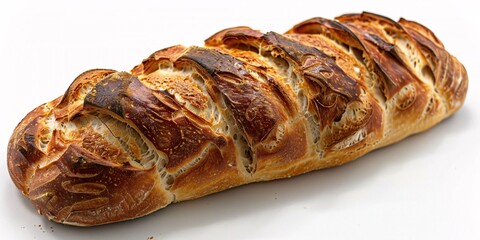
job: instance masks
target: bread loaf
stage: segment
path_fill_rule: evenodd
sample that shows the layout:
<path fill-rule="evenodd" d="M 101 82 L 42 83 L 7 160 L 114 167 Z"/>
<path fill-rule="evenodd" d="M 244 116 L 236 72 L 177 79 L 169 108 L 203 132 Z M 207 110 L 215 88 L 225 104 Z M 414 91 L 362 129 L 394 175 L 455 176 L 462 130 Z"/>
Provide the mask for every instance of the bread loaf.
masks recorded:
<path fill-rule="evenodd" d="M 334 20 L 315 18 L 302 22 L 283 34 L 273 32 L 263 33 L 247 27 L 237 27 L 221 31 L 206 40 L 205 47 L 174 46 L 157 51 L 129 72 L 100 69 L 90 70 L 77 77 L 62 96 L 31 111 L 15 129 L 8 146 L 8 170 L 15 185 L 29 199 L 41 214 L 56 222 L 81 226 L 99 225 L 141 217 L 175 202 L 193 199 L 244 184 L 289 177 L 315 170 L 345 164 L 371 151 L 427 129 L 449 116 L 460 108 L 465 98 L 468 83 L 466 71 L 460 62 L 446 51 L 443 45 L 429 29 L 415 22 L 401 19 L 397 22 L 371 13 L 342 15 Z"/>

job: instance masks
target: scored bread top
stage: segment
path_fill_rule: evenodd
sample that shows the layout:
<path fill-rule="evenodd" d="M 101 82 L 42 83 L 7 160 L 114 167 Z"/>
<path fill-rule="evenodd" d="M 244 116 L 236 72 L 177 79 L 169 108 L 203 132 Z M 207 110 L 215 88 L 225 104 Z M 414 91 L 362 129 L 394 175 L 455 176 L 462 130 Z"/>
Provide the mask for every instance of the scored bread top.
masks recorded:
<path fill-rule="evenodd" d="M 24 118 L 14 131 L 8 148 L 8 168 L 13 181 L 43 215 L 54 221 L 81 226 L 97 225 L 140 217 L 174 202 L 196 198 L 243 184 L 293 176 L 313 170 L 339 165 L 355 159 L 372 150 L 400 140 L 410 135 L 427 129 L 457 111 L 463 103 L 468 85 L 466 71 L 459 61 L 445 50 L 443 45 L 430 30 L 420 24 L 402 19 L 398 23 L 374 13 L 342 15 L 335 20 L 313 18 L 298 24 L 284 34 L 272 32 L 264 33 L 245 27 L 225 29 L 207 39 L 204 47 L 186 47 L 179 45 L 157 51 L 128 73 L 101 69 L 87 71 L 74 80 L 64 95 L 35 109 Z"/>

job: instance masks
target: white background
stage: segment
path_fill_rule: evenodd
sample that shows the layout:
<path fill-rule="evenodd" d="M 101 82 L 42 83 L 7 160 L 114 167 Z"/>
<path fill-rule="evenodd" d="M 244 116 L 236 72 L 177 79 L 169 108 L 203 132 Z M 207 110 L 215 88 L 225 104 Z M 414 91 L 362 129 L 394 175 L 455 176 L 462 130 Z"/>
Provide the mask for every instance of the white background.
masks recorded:
<path fill-rule="evenodd" d="M 176 0 L 171 3 L 136 1 L 15 1 L 0 2 L 0 239 L 145 239 L 152 237 L 156 239 L 480 239 L 480 88 L 479 13 L 474 1 L 318 1 L 223 1 L 214 2 L 202 0 L 191 3 Z M 244 25 L 265 31 L 283 32 L 302 20 L 317 16 L 332 18 L 341 14 L 362 11 L 376 12 L 394 19 L 401 17 L 420 22 L 433 30 L 450 52 L 459 58 L 467 68 L 470 82 L 466 103 L 457 114 L 428 131 L 367 155 L 342 167 L 318 171 L 290 179 L 247 185 L 192 201 L 171 205 L 149 216 L 126 222 L 91 228 L 70 227 L 53 223 L 38 215 L 30 204 L 17 190 L 11 181 L 6 168 L 6 147 L 11 133 L 23 116 L 35 107 L 62 94 L 77 75 L 91 68 L 109 68 L 119 70 L 129 70 L 154 51 L 175 44 L 202 45 L 204 39 L 223 28 Z"/>

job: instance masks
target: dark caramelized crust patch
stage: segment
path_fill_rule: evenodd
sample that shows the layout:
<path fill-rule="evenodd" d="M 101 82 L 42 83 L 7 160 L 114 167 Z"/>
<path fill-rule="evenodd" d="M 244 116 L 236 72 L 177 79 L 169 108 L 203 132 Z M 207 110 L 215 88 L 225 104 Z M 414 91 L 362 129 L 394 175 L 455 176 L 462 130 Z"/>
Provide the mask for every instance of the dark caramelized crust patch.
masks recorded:
<path fill-rule="evenodd" d="M 332 58 L 315 48 L 304 45 L 273 32 L 269 32 L 264 37 L 266 42 L 280 49 L 284 52 L 300 66 L 306 76 L 314 81 L 320 81 L 322 85 L 326 85 L 329 89 L 346 97 L 350 100 L 354 100 L 358 98 L 360 91 L 357 82 L 346 75 L 343 71 L 335 62 Z"/>
<path fill-rule="evenodd" d="M 94 85 L 107 76 L 117 71 L 112 70 L 103 69 L 94 69 L 83 73 L 74 80 L 65 93 L 59 103 L 55 110 L 55 117 L 58 118 L 66 117 L 70 119 L 76 116 L 82 109 L 83 104 L 83 100 L 86 94 L 91 90 Z"/>
<path fill-rule="evenodd" d="M 275 108 L 275 104 L 267 98 L 267 93 L 264 93 L 266 87 L 252 77 L 245 68 L 242 62 L 228 55 L 216 51 L 203 48 L 191 48 L 185 54 L 180 57 L 179 61 L 190 61 L 202 68 L 206 72 L 211 75 L 221 93 L 225 98 L 228 105 L 233 114 L 238 125 L 241 126 L 247 135 L 254 142 L 259 142 L 267 136 L 274 127 L 278 119 L 282 117 Z"/>
<path fill-rule="evenodd" d="M 153 145 L 157 150 L 167 155 L 168 159 L 167 168 L 175 171 L 191 160 L 203 150 L 209 143 L 213 143 L 221 147 L 225 144 L 225 140 L 221 137 L 216 136 L 214 133 L 197 125 L 188 118 L 177 103 L 167 93 L 159 91 L 153 91 L 147 88 L 135 77 L 127 73 L 116 73 L 99 82 L 85 98 L 85 104 L 99 110 L 108 111 L 127 122 L 132 123 Z"/>

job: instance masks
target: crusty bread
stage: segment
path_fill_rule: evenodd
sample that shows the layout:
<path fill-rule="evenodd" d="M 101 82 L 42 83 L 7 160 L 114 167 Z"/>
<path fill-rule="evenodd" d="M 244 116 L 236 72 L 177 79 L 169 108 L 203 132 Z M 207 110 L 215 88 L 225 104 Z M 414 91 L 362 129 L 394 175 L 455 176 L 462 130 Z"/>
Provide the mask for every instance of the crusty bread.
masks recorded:
<path fill-rule="evenodd" d="M 192 199 L 247 183 L 290 177 L 314 170 L 340 165 L 353 160 L 373 150 L 427 129 L 460 109 L 465 97 L 468 83 L 466 71 L 456 58 L 450 55 L 430 30 L 420 24 L 402 19 L 398 22 L 370 13 L 342 15 L 334 21 L 321 18 L 313 18 L 297 25 L 283 35 L 271 32 L 265 34 L 247 27 L 240 27 L 223 30 L 206 40 L 206 47 L 191 47 L 175 46 L 157 51 L 128 73 L 97 69 L 84 72 L 73 82 L 63 96 L 40 106 L 28 114 L 15 129 L 8 147 L 8 168 L 13 181 L 23 194 L 29 198 L 40 213 L 57 222 L 82 226 L 105 224 L 143 216 L 175 202 Z"/>

